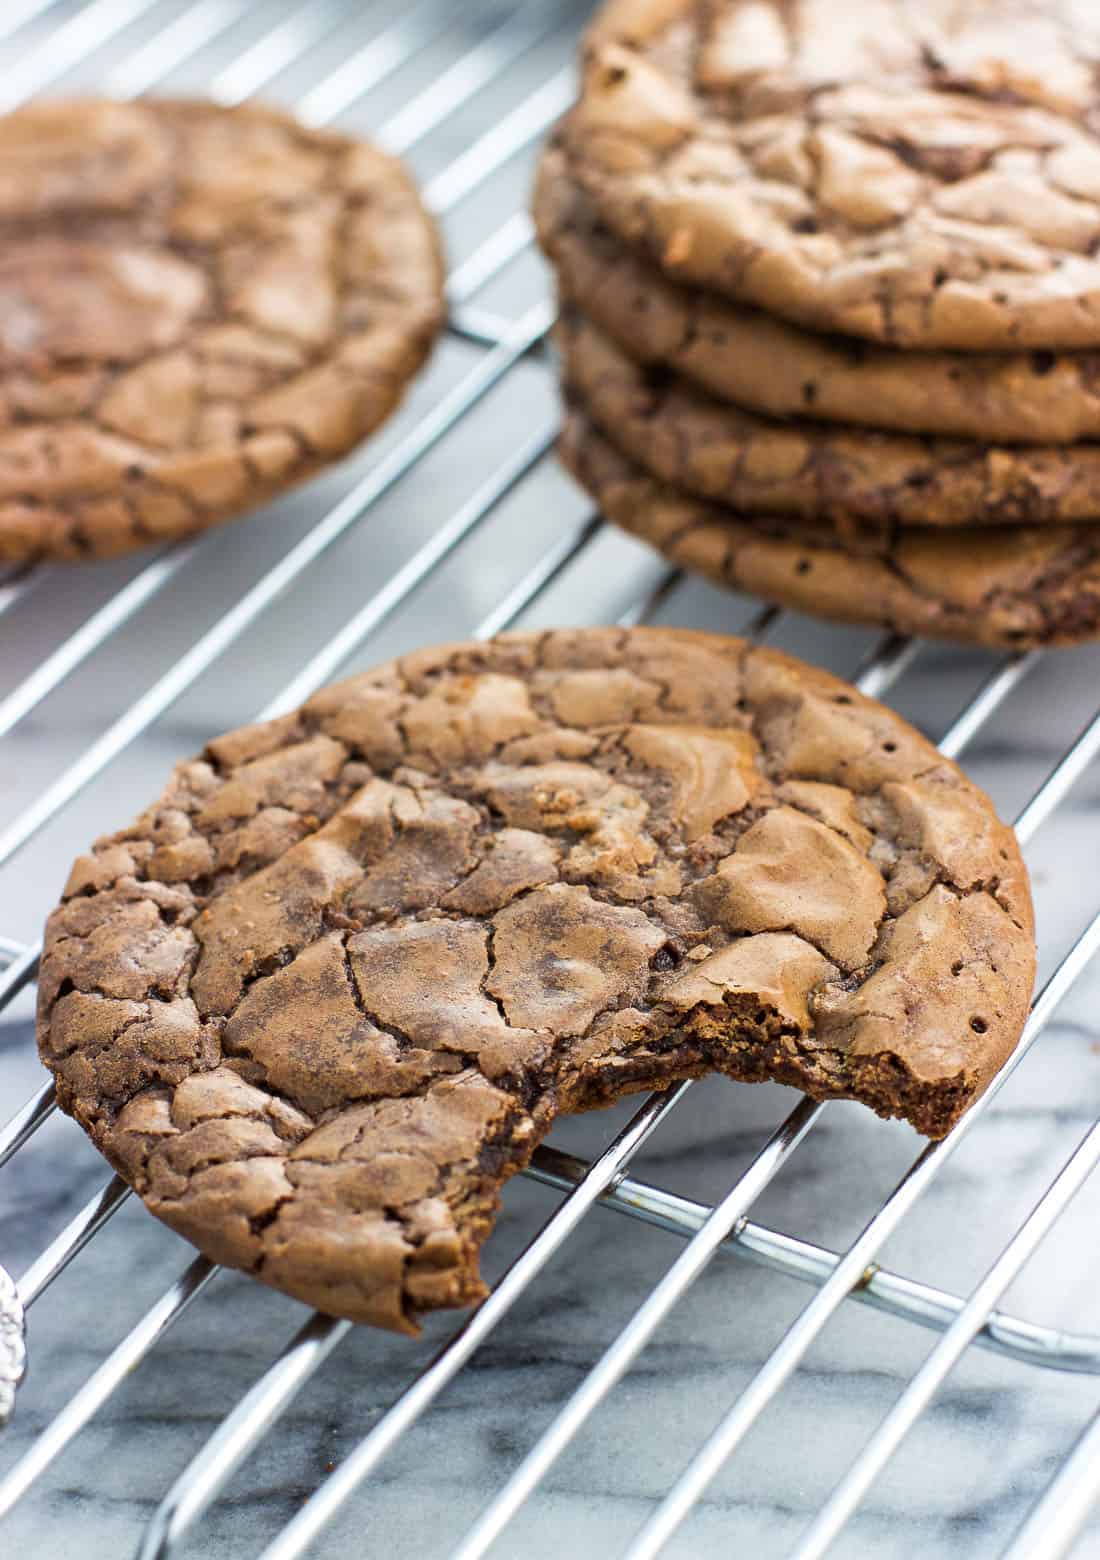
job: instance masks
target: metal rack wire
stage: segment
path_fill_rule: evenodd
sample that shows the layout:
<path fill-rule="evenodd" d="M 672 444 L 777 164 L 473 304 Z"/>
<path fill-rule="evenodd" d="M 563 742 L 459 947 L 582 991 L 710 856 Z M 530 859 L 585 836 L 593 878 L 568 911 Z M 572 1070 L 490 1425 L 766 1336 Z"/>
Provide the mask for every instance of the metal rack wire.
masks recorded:
<path fill-rule="evenodd" d="M 944 1142 L 926 1148 L 846 1250 L 795 1237 L 748 1218 L 753 1206 L 818 1126 L 829 1107 L 803 1099 L 773 1131 L 721 1200 L 705 1204 L 631 1176 L 630 1164 L 690 1091 L 687 1084 L 650 1098 L 591 1162 L 545 1144 L 526 1175 L 565 1196 L 499 1281 L 483 1306 L 462 1323 L 265 1550 L 263 1560 L 288 1560 L 304 1552 L 482 1346 L 596 1204 L 682 1238 L 683 1249 L 466 1534 L 454 1534 L 456 1560 L 484 1555 L 715 1256 L 738 1256 L 814 1287 L 815 1293 L 633 1540 L 631 1560 L 662 1550 L 846 1299 L 935 1331 L 940 1339 L 792 1552 L 804 1560 L 826 1553 L 971 1343 L 1038 1371 L 1100 1376 L 1100 1337 L 1030 1322 L 998 1308 L 1003 1295 L 1100 1160 L 1100 1124 L 1091 1126 L 982 1280 L 964 1296 L 881 1268 L 877 1255 L 985 1117 L 1100 946 L 1100 911 L 1047 977 L 1018 1048 L 993 1086 Z M 49 0 L 12 1 L 0 23 L 0 44 L 13 62 L 0 83 L 3 107 L 64 83 L 80 63 L 120 97 L 149 91 L 246 24 L 252 29 L 206 84 L 211 95 L 232 102 L 297 75 L 296 108 L 315 124 L 346 114 L 429 50 L 445 48 L 456 19 L 446 0 L 352 11 L 311 3 L 272 8 L 262 26 L 245 0 L 98 0 L 79 8 Z M 0 827 L 0 868 L 58 821 L 96 779 L 112 768 L 340 543 L 358 530 L 444 441 L 460 437 L 478 405 L 540 357 L 552 310 L 544 295 L 513 318 L 476 302 L 530 247 L 531 224 L 513 199 L 451 274 L 452 338 L 474 360 L 406 424 L 345 492 L 42 790 Z M 566 7 L 487 6 L 478 27 L 423 89 L 402 101 L 373 133 L 391 149 L 410 153 L 531 55 L 549 59 L 545 77 L 426 180 L 426 199 L 441 217 L 458 211 L 535 144 L 570 99 L 569 51 L 577 19 Z M 265 719 L 295 706 L 374 640 L 545 464 L 555 429 L 545 415 L 313 653 L 257 715 Z M 312 1315 L 157 1501 L 140 1544 L 140 1560 L 174 1555 L 264 1437 L 275 1433 L 297 1395 L 352 1330 L 349 1323 Z M 94 670 L 119 635 L 202 556 L 207 538 L 143 560 L 111 596 L 74 627 L 0 699 L 0 739 L 9 736 L 82 670 Z M 1 1522 L 214 1279 L 214 1265 L 197 1256 L 0 1478 Z M 1060 1465 L 1006 1555 L 1054 1560 L 1074 1545 L 1100 1492 L 1100 1417 Z M 520 620 L 593 555 L 604 534 L 600 517 L 582 513 L 519 571 L 472 630 L 485 638 Z M 117 1177 L 103 1185 L 18 1278 L 18 1297 L 29 1310 L 130 1197 Z M 943 753 L 960 757 L 1038 666 L 1037 655 L 1000 658 L 940 739 Z M 1099 708 L 1017 814 L 1017 834 L 1028 845 L 1100 753 Z M 875 696 L 888 696 L 922 651 L 890 635 L 873 647 L 854 680 Z M 0 1010 L 34 981 L 39 945 L 0 936 Z M 55 1107 L 45 1086 L 0 1129 L 0 1166 L 36 1135 Z M 616 619 L 625 625 L 649 621 L 676 603 L 678 574 L 652 575 Z M 49 583 L 45 570 L 29 570 L 0 583 L 0 620 Z M 765 608 L 741 628 L 758 638 L 781 631 L 781 614 Z"/>

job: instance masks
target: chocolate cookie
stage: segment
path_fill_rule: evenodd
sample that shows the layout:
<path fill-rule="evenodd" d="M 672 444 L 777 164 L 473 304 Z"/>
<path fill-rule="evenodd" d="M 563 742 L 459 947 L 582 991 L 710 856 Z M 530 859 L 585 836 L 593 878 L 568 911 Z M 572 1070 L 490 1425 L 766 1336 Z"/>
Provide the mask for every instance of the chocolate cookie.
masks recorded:
<path fill-rule="evenodd" d="M 700 572 L 719 583 L 823 618 L 881 626 L 904 633 L 1012 649 L 1072 645 L 1100 637 L 1100 527 L 1092 525 L 902 531 L 875 556 L 873 549 L 852 546 L 830 526 L 766 516 L 749 517 L 687 495 L 652 478 L 618 451 L 576 407 L 568 417 L 560 451 L 566 464 L 613 522 L 657 548 L 672 562 Z"/>
<path fill-rule="evenodd" d="M 779 1079 L 821 1097 L 853 1097 L 938 1137 L 989 1081 L 1022 1032 L 1033 975 L 1032 910 L 1015 839 L 980 791 L 897 716 L 828 675 L 742 641 L 682 631 L 598 629 L 529 634 L 420 652 L 319 693 L 300 712 L 220 738 L 177 772 L 154 807 L 78 861 L 47 931 L 39 988 L 39 1042 L 61 1100 L 156 1214 L 214 1258 L 336 1314 L 410 1332 L 419 1313 L 481 1298 L 478 1258 L 505 1180 L 524 1164 L 555 1116 L 716 1069 L 742 1080 Z"/>
<path fill-rule="evenodd" d="M 921 438 L 805 422 L 783 422 L 722 403 L 665 367 L 643 367 L 572 309 L 562 317 L 557 332 L 565 382 L 608 437 L 650 473 L 703 498 L 714 499 L 744 513 L 773 513 L 834 522 L 842 529 L 849 520 L 887 531 L 896 526 L 969 527 L 1093 521 L 1100 517 L 1100 443 L 1073 447 L 992 447 L 968 441 Z"/>
<path fill-rule="evenodd" d="M 1100 123 L 1096 86 L 1100 49 L 1100 11 L 1091 0 L 853 0 L 839 7 L 834 0 L 611 0 L 590 31 L 581 99 L 561 128 L 571 171 L 621 238 L 645 248 L 671 276 L 705 285 L 815 329 L 834 330 L 906 347 L 974 349 L 1095 347 L 1100 344 Z"/>
<path fill-rule="evenodd" d="M 561 300 L 582 312 L 642 364 L 666 365 L 722 400 L 772 417 L 843 423 L 911 434 L 927 434 L 1005 444 L 1063 444 L 1100 439 L 1100 352 L 970 353 L 903 351 L 850 337 L 819 335 L 707 289 L 678 285 L 626 245 L 601 221 L 590 200 L 569 180 L 560 149 L 550 147 L 541 163 L 533 202 L 540 244 L 554 265 Z"/>
<path fill-rule="evenodd" d="M 347 136 L 311 130 L 273 109 L 145 100 L 135 105 L 92 101 L 35 105 L 0 120 L 0 562 L 107 555 L 193 533 L 247 510 L 345 453 L 387 415 L 424 358 L 442 320 L 442 265 L 436 234 L 406 173 L 394 159 Z"/>

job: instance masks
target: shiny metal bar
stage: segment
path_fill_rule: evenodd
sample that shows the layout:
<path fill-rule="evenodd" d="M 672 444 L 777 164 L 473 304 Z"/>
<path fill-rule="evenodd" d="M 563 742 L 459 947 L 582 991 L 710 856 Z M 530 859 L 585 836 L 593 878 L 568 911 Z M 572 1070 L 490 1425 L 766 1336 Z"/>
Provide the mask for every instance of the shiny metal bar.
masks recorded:
<path fill-rule="evenodd" d="M 307 124 L 320 126 L 329 123 L 363 97 L 371 88 L 406 62 L 445 31 L 452 18 L 446 5 L 437 0 L 420 0 L 403 15 L 357 49 L 332 72 L 308 91 L 298 102 L 297 113 Z"/>
<path fill-rule="evenodd" d="M 534 238 L 533 224 L 525 211 L 516 213 L 487 239 L 461 264 L 452 272 L 448 285 L 448 296 L 453 306 L 465 302 L 530 246 Z"/>
<path fill-rule="evenodd" d="M 8 1121 L 0 1132 L 0 1168 L 4 1165 L 56 1109 L 56 1101 L 52 1082 L 46 1084 Z"/>
<path fill-rule="evenodd" d="M 17 65 L 6 70 L 0 82 L 0 112 L 7 112 L 61 78 L 73 67 L 107 43 L 156 6 L 160 0 L 94 0 L 91 4 L 79 10 L 22 57 Z"/>
<path fill-rule="evenodd" d="M 1030 839 L 1040 826 L 1075 785 L 1095 758 L 1100 754 L 1100 710 L 1091 721 L 1087 723 L 1069 750 L 1040 786 L 1017 820 L 1016 829 L 1018 836 L 1024 840 Z"/>
<path fill-rule="evenodd" d="M 501 1320 L 591 1208 L 599 1196 L 683 1096 L 690 1084 L 680 1084 L 664 1093 L 651 1095 L 611 1145 L 596 1159 L 586 1175 L 545 1224 L 478 1309 L 349 1456 L 265 1550 L 260 1560 L 289 1560 L 302 1553 L 361 1480 L 423 1412 Z"/>
<path fill-rule="evenodd" d="M 45 15 L 49 11 L 59 5 L 59 0 L 7 0 L 3 17 L 0 21 L 0 42 L 4 42 L 23 27 Z"/>
<path fill-rule="evenodd" d="M 180 1481 L 160 1508 L 139 1552 L 143 1560 L 165 1554 L 203 1512 L 254 1445 L 351 1328 L 348 1323 L 316 1314 L 203 1448 Z M 1100 1370 L 1100 1339 L 1069 1337 L 994 1313 L 976 1330 L 980 1341 L 1011 1357 L 1068 1369 Z M 821 1283 L 839 1260 L 835 1254 L 743 1221 L 715 1249 L 746 1254 L 811 1283 Z M 130 1194 L 117 1176 L 72 1222 L 20 1281 L 18 1295 L 27 1307 Z M 854 1292 L 853 1298 L 941 1330 L 964 1312 L 961 1298 L 878 1271 Z M 681 1235 L 697 1234 L 714 1210 L 623 1176 L 600 1195 L 599 1201 Z M 542 1147 L 528 1173 L 548 1185 L 570 1191 L 583 1180 L 589 1166 L 573 1157 Z M 1066 1357 L 1064 1365 L 1054 1354 L 1056 1348 Z"/>
<path fill-rule="evenodd" d="M 549 425 L 541 429 L 510 459 L 452 516 L 318 653 L 261 713 L 260 719 L 271 719 L 299 706 L 329 678 L 458 545 L 489 517 L 495 507 L 552 448 L 557 428 Z"/>
<path fill-rule="evenodd" d="M 1071 1552 L 1084 1529 L 1100 1492 L 1100 1413 L 1099 1409 L 1078 1439 L 1068 1456 L 1002 1556 L 1002 1560 L 1061 1560 Z"/>
<path fill-rule="evenodd" d="M 478 346 L 491 347 L 497 345 L 506 331 L 510 322 L 507 317 L 472 305 L 452 307 L 449 313 L 446 328 L 451 335 Z"/>
<path fill-rule="evenodd" d="M 1026 1364 L 1073 1373 L 1100 1374 L 1100 1335 L 1077 1334 L 1036 1324 L 995 1311 L 981 1329 L 978 1341 L 993 1351 Z M 840 1257 L 833 1251 L 745 1220 L 730 1236 L 722 1249 L 818 1287 L 829 1277 Z M 964 1306 L 959 1296 L 875 1267 L 850 1298 L 938 1332 L 946 1330 Z M 28 1307 L 131 1193 L 117 1177 L 106 1183 L 24 1274 L 19 1283 L 19 1293 Z M 624 1175 L 599 1199 L 602 1205 L 685 1238 L 696 1233 L 713 1208 Z M 574 1156 L 543 1144 L 523 1175 L 549 1187 L 568 1192 L 583 1178 L 589 1164 Z"/>
<path fill-rule="evenodd" d="M 26 598 L 41 581 L 44 571 L 30 564 L 6 576 L 0 584 L 0 616 L 13 608 Z"/>
<path fill-rule="evenodd" d="M 1100 917 L 1099 913 L 1053 974 L 1035 1004 L 1018 1045 L 988 1087 L 946 1138 L 927 1147 L 838 1263 L 833 1273 L 790 1329 L 644 1526 L 629 1550 L 627 1560 L 652 1560 L 682 1524 L 703 1492 L 792 1373 L 844 1298 L 861 1280 L 880 1247 L 913 1208 L 944 1165 L 985 1114 L 1039 1036 L 1058 1004 L 1100 948 Z"/>
<path fill-rule="evenodd" d="M 557 73 L 475 142 L 447 168 L 425 186 L 423 196 L 426 205 L 438 214 L 451 210 L 484 181 L 488 171 L 499 168 L 549 127 L 568 107 L 574 93 L 574 71 L 571 65 Z"/>
<path fill-rule="evenodd" d="M 665 572 L 645 597 L 634 603 L 620 615 L 616 621 L 619 627 L 632 628 L 650 621 L 668 601 L 683 578 L 683 571 L 679 569 L 670 569 Z"/>
<path fill-rule="evenodd" d="M 154 1515 L 139 1551 L 138 1560 L 162 1560 L 201 1516 L 237 1468 L 347 1332 L 349 1324 L 317 1314 L 306 1323 L 278 1361 L 235 1408 L 181 1476 Z M 993 1312 L 978 1333 L 978 1341 L 1009 1357 L 1032 1363 L 1100 1373 L 1100 1338 L 1061 1334 Z M 839 1260 L 836 1254 L 744 1221 L 718 1246 L 719 1251 L 744 1255 L 810 1283 L 821 1284 Z M 877 1269 L 851 1298 L 942 1331 L 962 1312 L 964 1302 L 958 1297 Z M 600 1195 L 599 1202 L 681 1235 L 696 1234 L 713 1209 L 621 1176 Z M 591 1166 L 573 1156 L 542 1146 L 525 1174 L 567 1192 L 582 1182 Z"/>
<path fill-rule="evenodd" d="M 207 96 L 226 106 L 235 106 L 254 94 L 334 31 L 348 24 L 347 10 L 335 4 L 317 4 L 315 0 L 305 0 L 212 78 L 207 88 Z"/>
<path fill-rule="evenodd" d="M 129 1187 L 116 1175 L 96 1193 L 23 1274 L 18 1283 L 19 1296 L 25 1307 L 29 1307 L 131 1195 Z"/>
<path fill-rule="evenodd" d="M 512 625 L 521 614 L 588 546 L 598 533 L 603 523 L 599 516 L 593 514 L 577 524 L 549 549 L 539 561 L 474 629 L 471 638 L 488 640 Z"/>
<path fill-rule="evenodd" d="M 734 1227 L 806 1137 L 825 1108 L 805 1097 L 755 1156 L 752 1164 L 707 1218 L 682 1253 L 588 1375 L 454 1551 L 451 1560 L 480 1560 L 594 1411 L 622 1377 L 687 1289 L 695 1282 Z M 288 1560 L 299 1551 L 289 1548 L 279 1560 Z"/>
<path fill-rule="evenodd" d="M 178 574 L 194 555 L 198 543 L 190 543 L 158 556 L 101 607 L 53 651 L 6 697 L 0 700 L 0 737 L 6 735 L 106 641 L 129 621 Z"/>
<path fill-rule="evenodd" d="M 552 8 L 533 7 L 519 10 L 509 15 L 483 39 L 459 58 L 426 88 L 403 107 L 375 137 L 376 142 L 395 155 L 401 155 L 494 80 L 510 65 L 561 25 Z"/>
<path fill-rule="evenodd" d="M 304 1385 L 352 1328 L 349 1322 L 315 1313 L 300 1329 L 274 1366 L 270 1367 L 208 1439 L 174 1483 L 156 1509 L 142 1537 L 136 1560 L 162 1560 L 179 1544 Z"/>
<path fill-rule="evenodd" d="M 1100 1161 L 1100 1122 L 1093 1126 L 968 1299 L 954 1322 L 933 1350 L 818 1515 L 796 1550 L 794 1560 L 819 1560 L 827 1553 L 899 1446 L 932 1401 L 939 1388 L 977 1336 L 994 1305 L 1032 1256 Z"/>
<path fill-rule="evenodd" d="M 105 76 L 103 86 L 104 95 L 120 98 L 134 98 L 147 91 L 186 60 L 192 58 L 247 14 L 248 0 L 199 0 L 147 41 Z"/>
<path fill-rule="evenodd" d="M 976 1340 L 981 1346 L 1021 1363 L 1073 1374 L 1100 1375 L 1100 1334 L 1082 1334 L 1041 1326 L 1001 1312 L 991 1312 Z M 719 1249 L 723 1255 L 738 1256 L 818 1288 L 828 1279 L 840 1259 L 836 1252 L 745 1219 L 738 1225 Z M 966 1302 L 957 1295 L 871 1265 L 863 1282 L 848 1296 L 852 1300 L 934 1331 L 946 1332 Z M 600 1199 L 601 1205 L 687 1239 L 697 1232 L 712 1208 L 626 1175 Z M 587 1169 L 586 1161 L 543 1144 L 523 1174 L 537 1182 L 558 1189 L 569 1189 Z"/>
<path fill-rule="evenodd" d="M 878 698 L 890 688 L 911 665 L 919 653 L 921 641 L 906 639 L 891 633 L 873 647 L 867 658 L 857 671 L 853 680 L 860 691 L 870 698 Z"/>
<path fill-rule="evenodd" d="M 216 1269 L 205 1257 L 197 1257 L 163 1298 L 155 1304 L 94 1373 L 0 1481 L 0 1517 L 4 1516 L 134 1369 L 208 1284 Z"/>
<path fill-rule="evenodd" d="M 780 620 L 782 615 L 781 609 L 770 605 L 764 605 L 755 612 L 748 622 L 740 631 L 741 636 L 756 641 L 762 641 L 767 637 Z"/>
<path fill-rule="evenodd" d="M 1040 658 L 1037 651 L 1011 657 L 993 671 L 952 727 L 950 733 L 938 745 L 946 757 L 956 758 L 1009 695 L 1035 666 Z"/>
<path fill-rule="evenodd" d="M 0 1011 L 7 1007 L 22 990 L 36 978 L 42 946 L 40 940 L 26 947 L 23 954 L 16 960 L 9 962 L 0 978 Z M 4 1137 L 0 1134 L 0 1164 L 3 1163 L 2 1146 Z"/>

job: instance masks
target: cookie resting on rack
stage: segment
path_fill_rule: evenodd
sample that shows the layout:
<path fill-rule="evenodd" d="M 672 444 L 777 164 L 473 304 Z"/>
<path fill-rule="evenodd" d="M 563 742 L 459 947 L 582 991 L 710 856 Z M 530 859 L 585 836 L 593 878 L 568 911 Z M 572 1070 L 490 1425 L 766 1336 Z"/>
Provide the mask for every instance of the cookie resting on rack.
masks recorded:
<path fill-rule="evenodd" d="M 678 281 L 693 282 L 816 330 L 837 331 L 901 347 L 995 350 L 1091 348 L 1100 345 L 1100 122 L 1095 80 L 1100 58 L 1100 10 L 1093 0 L 609 0 L 588 32 L 582 95 L 558 131 L 569 169 L 607 225 Z"/>
<path fill-rule="evenodd" d="M 573 309 L 565 309 L 556 330 L 564 383 L 578 394 L 589 416 L 616 446 L 660 480 L 743 513 L 776 513 L 808 520 L 870 526 L 888 534 L 896 527 L 944 528 L 1100 522 L 1100 442 L 1076 446 L 1001 446 L 894 434 L 855 427 L 777 420 L 724 403 L 666 367 L 642 367 L 606 334 Z"/>
<path fill-rule="evenodd" d="M 1028 880 L 1014 838 L 983 793 L 900 718 L 830 675 L 739 639 L 641 627 L 520 634 L 419 652 L 318 693 L 300 711 L 219 739 L 177 771 L 153 808 L 78 860 L 47 929 L 39 986 L 39 1044 L 62 1103 L 158 1216 L 217 1260 L 337 1315 L 411 1333 L 420 1313 L 482 1299 L 479 1257 L 505 1181 L 525 1164 L 556 1116 L 717 1070 L 738 1081 L 779 1080 L 821 1098 L 853 1098 L 938 1138 L 989 1082 L 1022 1033 L 1035 966 Z"/>
<path fill-rule="evenodd" d="M 878 626 L 903 634 L 1016 650 L 1071 646 L 1100 639 L 1100 527 L 1094 523 L 897 529 L 832 520 L 818 523 L 787 515 L 749 514 L 685 493 L 655 478 L 606 438 L 578 399 L 570 404 L 558 450 L 564 463 L 613 523 L 657 549 L 673 564 L 696 571 L 722 585 L 825 619 Z"/>
<path fill-rule="evenodd" d="M 567 174 L 560 149 L 550 145 L 540 163 L 533 208 L 540 244 L 552 263 L 562 301 L 578 309 L 640 363 L 668 367 L 723 401 L 776 418 L 801 418 L 911 434 L 930 434 L 997 444 L 1063 445 L 1100 438 L 1100 351 L 949 352 L 901 350 L 850 336 L 817 334 L 717 292 L 677 284 L 613 233 Z"/>
<path fill-rule="evenodd" d="M 313 130 L 272 109 L 177 101 L 85 101 L 33 105 L 0 121 L 0 564 L 44 557 L 71 559 L 106 556 L 199 532 L 262 503 L 349 451 L 391 411 L 422 362 L 443 320 L 442 263 L 436 232 L 402 166 L 388 155 L 345 135 Z"/>

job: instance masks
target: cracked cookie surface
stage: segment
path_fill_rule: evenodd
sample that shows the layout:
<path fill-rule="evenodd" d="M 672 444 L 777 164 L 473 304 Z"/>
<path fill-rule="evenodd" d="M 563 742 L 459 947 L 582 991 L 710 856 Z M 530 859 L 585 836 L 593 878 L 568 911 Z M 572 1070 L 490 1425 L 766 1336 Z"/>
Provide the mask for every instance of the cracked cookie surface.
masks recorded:
<path fill-rule="evenodd" d="M 556 329 L 564 380 L 608 438 L 658 479 L 744 514 L 778 514 L 834 524 L 840 533 L 862 528 L 888 535 L 897 527 L 1006 527 L 1096 521 L 1100 516 L 1100 442 L 1076 447 L 992 446 L 966 441 L 914 437 L 806 422 L 783 422 L 721 402 L 665 367 L 644 367 L 575 310 L 566 309 Z"/>
<path fill-rule="evenodd" d="M 1033 912 L 1017 844 L 985 796 L 902 720 L 826 673 L 739 640 L 685 631 L 594 629 L 528 634 L 419 652 L 320 692 L 297 713 L 223 737 L 178 770 L 153 808 L 77 862 L 47 931 L 39 985 L 39 1043 L 62 1102 L 154 1212 L 211 1256 L 333 1313 L 409 1332 L 419 1313 L 480 1299 L 479 1250 L 492 1224 L 502 1183 L 524 1164 L 555 1116 L 715 1070 L 741 1080 L 779 1079 L 820 1097 L 847 1096 L 941 1136 L 989 1081 L 1021 1033 L 1033 976 Z"/>
<path fill-rule="evenodd" d="M 851 0 L 839 12 L 835 0 L 610 0 L 588 33 L 582 96 L 560 129 L 571 172 L 621 238 L 646 250 L 669 275 L 716 289 L 814 329 L 833 330 L 904 347 L 967 349 L 1084 348 L 1100 345 L 1100 124 L 1096 90 L 1100 50 L 1100 14 L 1091 0 Z"/>
<path fill-rule="evenodd" d="M 0 121 L 0 563 L 43 557 L 75 559 L 110 555 L 195 533 L 255 506 L 346 453 L 389 413 L 421 364 L 443 320 L 442 264 L 436 232 L 402 166 L 390 156 L 348 136 L 309 129 L 274 109 L 172 100 L 127 103 L 87 100 L 33 105 Z"/>
<path fill-rule="evenodd" d="M 550 146 L 540 165 L 533 205 L 540 243 L 552 263 L 563 304 L 575 307 L 642 365 L 665 365 L 723 401 L 770 416 L 1005 444 L 1064 445 L 1100 437 L 1100 351 L 971 353 L 899 350 L 853 337 L 818 334 L 704 288 L 679 285 L 627 245 L 601 221 L 590 200 L 570 180 L 560 148 Z"/>
<path fill-rule="evenodd" d="M 613 522 L 658 549 L 671 561 L 725 585 L 816 616 L 889 628 L 901 633 L 1014 649 L 1071 645 L 1100 638 L 1100 528 L 1093 524 L 902 530 L 886 537 L 871 530 L 841 537 L 835 526 L 776 515 L 745 515 L 685 493 L 654 478 L 612 445 L 577 402 L 569 412 L 559 450 L 565 463 Z"/>

